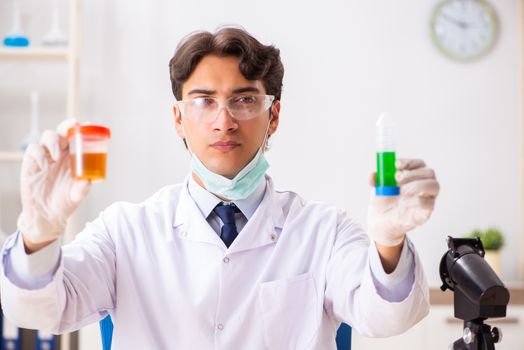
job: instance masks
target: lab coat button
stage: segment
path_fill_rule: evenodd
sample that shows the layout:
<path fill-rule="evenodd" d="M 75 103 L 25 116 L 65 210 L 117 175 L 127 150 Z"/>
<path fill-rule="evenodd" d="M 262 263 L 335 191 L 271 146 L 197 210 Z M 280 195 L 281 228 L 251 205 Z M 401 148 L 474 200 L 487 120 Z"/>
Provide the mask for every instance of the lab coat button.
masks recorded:
<path fill-rule="evenodd" d="M 271 239 L 272 241 L 276 241 L 277 238 L 276 234 L 271 234 Z"/>
<path fill-rule="evenodd" d="M 227 257 L 224 257 L 223 262 L 225 263 L 227 263 L 231 260 Z"/>
<path fill-rule="evenodd" d="M 224 327 L 223 324 L 218 324 L 217 327 L 219 330 L 223 330 Z"/>

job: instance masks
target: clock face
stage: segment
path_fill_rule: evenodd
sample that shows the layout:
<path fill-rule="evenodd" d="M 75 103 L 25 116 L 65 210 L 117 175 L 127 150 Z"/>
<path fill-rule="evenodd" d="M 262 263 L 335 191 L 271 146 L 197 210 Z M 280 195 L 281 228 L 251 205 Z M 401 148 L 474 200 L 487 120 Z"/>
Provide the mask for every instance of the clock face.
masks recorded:
<path fill-rule="evenodd" d="M 432 36 L 438 48 L 445 54 L 451 58 L 458 60 L 465 61 L 472 60 L 486 53 L 493 45 L 497 36 L 498 26 L 496 13 L 490 4 L 482 0 L 444 0 L 434 9 L 431 25 Z"/>

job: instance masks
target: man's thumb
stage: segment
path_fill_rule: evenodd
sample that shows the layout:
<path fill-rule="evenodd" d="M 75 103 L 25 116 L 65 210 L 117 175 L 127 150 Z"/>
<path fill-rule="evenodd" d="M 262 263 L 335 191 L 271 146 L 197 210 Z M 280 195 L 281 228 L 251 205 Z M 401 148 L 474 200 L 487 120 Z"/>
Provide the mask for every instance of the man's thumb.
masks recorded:
<path fill-rule="evenodd" d="M 70 196 L 71 201 L 75 204 L 77 204 L 86 197 L 88 193 L 91 186 L 91 181 L 87 180 L 74 180 L 73 184 L 71 189 Z"/>

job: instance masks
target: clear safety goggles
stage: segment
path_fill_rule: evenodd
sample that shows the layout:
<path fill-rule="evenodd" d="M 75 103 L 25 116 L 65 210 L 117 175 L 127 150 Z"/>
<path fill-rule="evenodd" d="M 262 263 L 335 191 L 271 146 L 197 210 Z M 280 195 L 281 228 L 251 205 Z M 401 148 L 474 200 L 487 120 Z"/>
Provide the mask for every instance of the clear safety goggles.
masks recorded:
<path fill-rule="evenodd" d="M 234 96 L 227 99 L 219 99 L 211 97 L 199 97 L 187 100 L 177 101 L 176 104 L 179 108 L 182 115 L 192 118 L 201 122 L 209 123 L 215 120 L 222 108 L 226 109 L 232 117 L 238 120 L 246 120 L 254 118 L 260 115 L 269 109 L 273 102 L 275 97 L 271 95 L 240 95 Z"/>

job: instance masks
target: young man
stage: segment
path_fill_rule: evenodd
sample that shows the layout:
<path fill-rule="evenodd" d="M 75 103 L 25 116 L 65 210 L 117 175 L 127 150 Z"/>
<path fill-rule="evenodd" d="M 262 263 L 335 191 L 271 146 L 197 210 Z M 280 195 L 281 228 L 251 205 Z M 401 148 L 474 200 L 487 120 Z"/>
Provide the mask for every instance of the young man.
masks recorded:
<path fill-rule="evenodd" d="M 335 332 L 342 321 L 346 322 L 358 332 L 370 336 L 387 336 L 403 332 L 423 318 L 428 311 L 428 291 L 421 265 L 413 246 L 405 236 L 406 232 L 426 221 L 431 214 L 439 188 L 434 173 L 419 160 L 403 160 L 398 163 L 397 178 L 401 188 L 399 197 L 372 197 L 369 210 L 368 235 L 342 211 L 328 205 L 306 201 L 294 192 L 275 190 L 272 180 L 265 173 L 269 165 L 264 156 L 267 140 L 278 128 L 283 69 L 277 49 L 260 43 L 242 29 L 224 28 L 214 34 L 203 32 L 189 36 L 180 45 L 170 63 L 172 86 L 177 102 L 174 108 L 176 130 L 191 154 L 191 173 L 182 184 L 167 186 L 141 204 L 119 202 L 108 207 L 69 244 L 60 248 L 59 238 L 64 230 L 66 219 L 86 195 L 90 184 L 71 180 L 67 164 L 67 141 L 58 133 L 46 131 L 40 144 L 28 147 L 22 168 L 22 193 L 23 209 L 18 222 L 18 231 L 4 245 L 1 289 L 5 315 L 18 326 L 60 333 L 78 329 L 110 314 L 115 323 L 112 349 L 335 349 Z"/>

